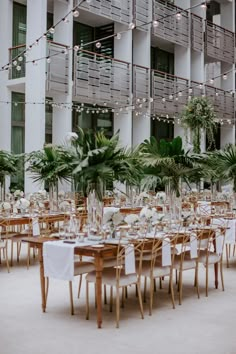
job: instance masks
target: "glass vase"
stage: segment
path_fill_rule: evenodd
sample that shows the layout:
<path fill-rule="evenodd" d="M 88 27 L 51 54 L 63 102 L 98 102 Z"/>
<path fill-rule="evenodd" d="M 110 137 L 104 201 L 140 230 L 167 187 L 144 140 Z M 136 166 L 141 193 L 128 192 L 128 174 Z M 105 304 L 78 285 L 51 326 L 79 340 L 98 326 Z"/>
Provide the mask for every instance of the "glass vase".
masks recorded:
<path fill-rule="evenodd" d="M 58 185 L 56 184 L 50 184 L 49 187 L 49 207 L 51 212 L 59 211 L 58 210 Z"/>

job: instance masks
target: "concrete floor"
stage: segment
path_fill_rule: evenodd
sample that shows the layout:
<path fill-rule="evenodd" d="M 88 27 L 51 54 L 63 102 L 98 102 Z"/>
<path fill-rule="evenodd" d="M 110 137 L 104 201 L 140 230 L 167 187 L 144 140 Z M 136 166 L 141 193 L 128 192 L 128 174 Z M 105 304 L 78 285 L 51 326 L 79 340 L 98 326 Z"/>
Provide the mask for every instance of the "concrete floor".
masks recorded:
<path fill-rule="evenodd" d="M 26 245 L 24 245 L 20 263 L 14 265 L 9 275 L 5 267 L 4 260 L 0 268 L 0 354 L 67 354 L 83 353 L 90 354 L 105 353 L 118 354 L 147 353 L 170 354 L 174 353 L 185 354 L 236 354 L 236 348 L 236 258 L 231 259 L 230 269 L 224 268 L 225 284 L 225 291 L 214 289 L 213 278 L 213 269 L 210 269 L 209 297 L 205 298 L 204 287 L 204 268 L 200 267 L 201 298 L 197 299 L 196 290 L 193 286 L 193 271 L 185 271 L 184 276 L 183 304 L 179 307 L 176 290 L 176 310 L 172 309 L 171 302 L 167 292 L 167 280 L 164 281 L 164 288 L 156 292 L 152 317 L 148 315 L 148 304 L 144 304 L 145 318 L 141 321 L 137 299 L 134 295 L 134 289 L 129 289 L 129 297 L 125 304 L 125 308 L 121 310 L 120 329 L 115 329 L 115 313 L 110 313 L 107 304 L 103 310 L 103 329 L 99 330 L 96 327 L 96 315 L 92 287 L 90 292 L 91 314 L 89 322 L 85 318 L 85 299 L 84 282 L 80 300 L 76 298 L 77 281 L 74 282 L 75 315 L 71 317 L 69 306 L 69 291 L 67 282 L 51 280 L 48 299 L 47 312 L 43 314 L 41 308 L 39 273 L 39 266 L 35 260 L 28 271 L 26 267 Z"/>

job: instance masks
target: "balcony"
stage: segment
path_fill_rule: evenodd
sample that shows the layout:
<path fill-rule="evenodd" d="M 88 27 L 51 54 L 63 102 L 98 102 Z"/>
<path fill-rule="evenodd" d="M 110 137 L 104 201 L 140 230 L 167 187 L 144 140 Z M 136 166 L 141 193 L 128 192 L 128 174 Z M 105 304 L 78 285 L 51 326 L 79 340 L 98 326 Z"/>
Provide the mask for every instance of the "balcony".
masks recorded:
<path fill-rule="evenodd" d="M 26 48 L 26 45 L 24 44 L 22 45 L 17 46 L 10 48 L 9 49 L 9 60 L 10 64 L 13 60 L 13 64 L 11 68 L 9 68 L 9 80 L 14 79 L 25 77 L 25 63 L 26 59 L 24 55 L 22 54 Z M 13 59 L 17 57 L 19 59 L 15 60 Z M 20 70 L 17 69 L 21 68 L 20 69 Z"/>
<path fill-rule="evenodd" d="M 47 44 L 47 56 L 49 56 L 51 60 L 50 63 L 47 63 L 46 76 L 46 90 L 54 92 L 67 93 L 68 91 L 68 54 L 63 53 L 67 46 L 54 42 L 48 41 Z M 27 45 L 23 45 L 15 47 L 9 49 L 9 60 L 14 62 L 14 58 L 18 56 L 17 65 L 13 64 L 9 71 L 9 80 L 21 78 L 25 77 L 26 69 L 26 59 L 24 55 L 20 55 L 25 49 Z M 17 70 L 18 66 L 20 67 L 20 70 Z"/>
<path fill-rule="evenodd" d="M 205 93 L 206 95 L 212 103 L 217 117 L 219 119 L 225 120 L 234 118 L 234 98 L 232 94 L 231 96 L 231 93 L 218 88 L 216 88 L 212 86 L 206 85 L 205 88 Z"/>
<path fill-rule="evenodd" d="M 175 116 L 181 113 L 183 109 L 184 105 L 186 105 L 188 100 L 188 80 L 169 74 L 161 72 L 162 71 L 152 70 L 152 95 L 153 99 L 152 108 L 152 112 L 155 114 L 167 114 L 171 116 Z"/>
<path fill-rule="evenodd" d="M 206 21 L 205 42 L 205 51 L 208 56 L 216 59 L 217 60 L 226 62 L 232 64 L 234 63 L 234 47 L 235 49 L 234 33 L 208 21 Z"/>
<path fill-rule="evenodd" d="M 169 41 L 173 43 L 181 45 L 185 47 L 189 47 L 189 15 L 187 11 L 184 11 L 180 8 L 179 8 L 165 0 L 154 0 L 153 7 L 153 20 L 157 20 L 159 23 L 158 27 L 153 28 L 153 33 L 154 35 Z M 181 12 L 181 19 L 179 19 L 175 16 L 179 9 Z"/>
<path fill-rule="evenodd" d="M 199 51 L 203 51 L 204 47 L 203 46 L 204 41 L 204 37 L 203 24 L 204 26 L 203 20 L 202 18 L 194 14 L 191 14 L 191 45 L 193 50 Z"/>
<path fill-rule="evenodd" d="M 105 103 L 112 107 L 122 107 L 127 105 L 130 101 L 131 87 L 131 64 L 126 62 L 99 54 L 83 50 L 82 49 L 79 54 L 75 53 L 74 62 L 74 94 L 80 102 L 102 105 Z"/>
<path fill-rule="evenodd" d="M 87 11 L 106 18 L 110 19 L 110 20 L 124 24 L 128 24 L 133 21 L 132 20 L 132 0 L 94 0 L 89 3 L 84 1 L 80 6 L 80 8 Z M 74 5 L 79 4 L 80 1 L 76 0 Z"/>
<path fill-rule="evenodd" d="M 139 30 L 143 30 L 146 31 L 150 28 L 146 24 L 151 22 L 151 19 L 152 5 L 151 1 L 141 0 L 133 0 L 134 21 L 136 28 L 137 26 Z"/>
<path fill-rule="evenodd" d="M 48 42 L 47 49 L 47 56 L 50 56 L 52 62 L 47 63 L 46 78 L 46 91 L 51 92 L 68 93 L 69 71 L 69 61 L 68 54 L 63 53 L 67 46 L 54 42 Z"/>

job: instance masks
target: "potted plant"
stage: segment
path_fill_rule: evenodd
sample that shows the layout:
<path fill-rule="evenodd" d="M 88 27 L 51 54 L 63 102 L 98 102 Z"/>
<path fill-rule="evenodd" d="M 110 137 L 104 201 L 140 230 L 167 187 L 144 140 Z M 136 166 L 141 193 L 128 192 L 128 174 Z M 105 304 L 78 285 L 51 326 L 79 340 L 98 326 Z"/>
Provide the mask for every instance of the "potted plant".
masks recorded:
<path fill-rule="evenodd" d="M 193 153 L 200 153 L 201 151 L 200 144 L 201 146 L 201 135 L 202 131 L 206 132 L 207 137 L 209 142 L 209 148 L 214 147 L 215 143 L 214 134 L 215 134 L 217 125 L 216 120 L 216 116 L 213 107 L 206 97 L 193 97 L 188 103 L 184 109 L 181 116 L 181 122 L 184 128 L 190 130 L 193 136 Z"/>
<path fill-rule="evenodd" d="M 3 201 L 5 200 L 5 182 L 6 176 L 9 176 L 15 174 L 17 171 L 17 157 L 9 152 L 1 150 L 0 151 L 0 200 Z"/>

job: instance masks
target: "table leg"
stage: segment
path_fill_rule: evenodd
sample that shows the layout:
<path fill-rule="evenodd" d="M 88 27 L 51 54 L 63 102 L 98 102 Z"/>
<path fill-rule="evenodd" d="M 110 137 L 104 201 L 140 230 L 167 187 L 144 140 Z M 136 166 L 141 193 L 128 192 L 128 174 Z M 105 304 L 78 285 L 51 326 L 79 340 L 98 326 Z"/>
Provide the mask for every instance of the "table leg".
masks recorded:
<path fill-rule="evenodd" d="M 218 289 L 218 263 L 215 263 L 214 265 L 215 279 L 215 288 Z"/>
<path fill-rule="evenodd" d="M 40 247 L 38 251 L 39 253 L 38 257 L 39 255 L 40 272 L 40 279 L 41 291 L 42 309 L 43 312 L 46 312 L 46 298 L 45 281 L 44 272 L 43 255 L 43 251 Z"/>
<path fill-rule="evenodd" d="M 100 257 L 96 257 L 95 260 L 96 279 L 96 291 L 97 309 L 97 326 L 98 328 L 102 328 L 102 277 L 103 261 Z"/>

